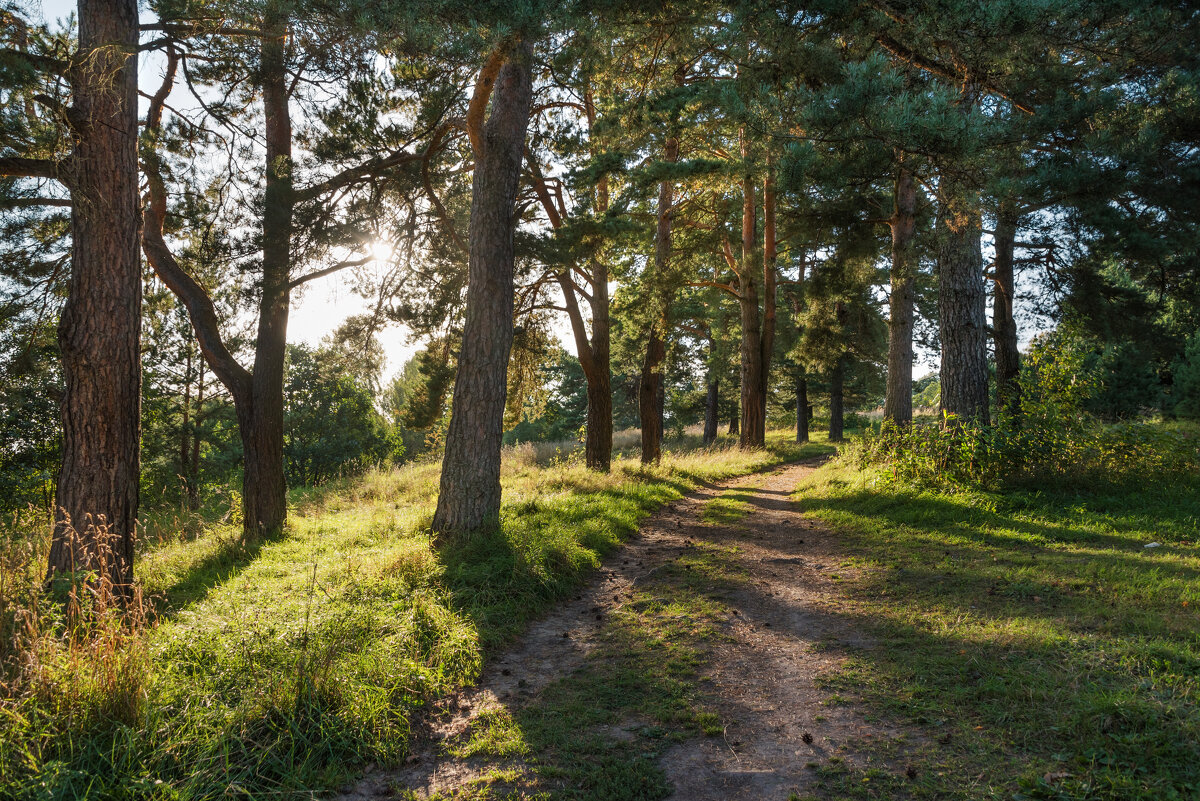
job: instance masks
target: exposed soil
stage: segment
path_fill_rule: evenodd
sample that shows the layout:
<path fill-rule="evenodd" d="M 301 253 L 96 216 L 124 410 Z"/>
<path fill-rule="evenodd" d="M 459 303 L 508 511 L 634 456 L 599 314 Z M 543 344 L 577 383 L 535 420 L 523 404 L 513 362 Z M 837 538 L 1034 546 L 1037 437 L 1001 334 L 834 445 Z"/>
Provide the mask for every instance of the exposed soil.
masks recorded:
<path fill-rule="evenodd" d="M 513 708 L 533 701 L 544 687 L 580 667 L 597 645 L 597 633 L 633 587 L 653 576 L 658 568 L 680 558 L 697 541 L 738 548 L 729 555 L 738 579 L 721 592 L 721 603 L 730 611 L 703 671 L 707 708 L 717 711 L 724 726 L 724 736 L 691 738 L 668 749 L 659 762 L 679 801 L 726 801 L 732 799 L 787 799 L 791 793 L 820 795 L 820 768 L 833 759 L 846 766 L 897 771 L 915 735 L 864 716 L 864 710 L 819 688 L 816 678 L 839 667 L 843 647 L 869 651 L 873 644 L 853 628 L 839 601 L 838 580 L 853 575 L 842 563 L 836 534 L 797 512 L 789 497 L 799 481 L 819 465 L 819 459 L 697 490 L 649 519 L 630 542 L 611 556 L 590 586 L 535 625 L 511 649 L 488 664 L 480 685 L 449 700 L 422 722 L 413 755 L 402 771 L 371 771 L 356 786 L 344 788 L 340 801 L 387 797 L 407 788 L 421 798 L 437 793 L 450 794 L 497 766 L 521 768 L 520 763 L 446 758 L 440 745 L 465 731 L 475 716 L 498 705 Z M 700 521 L 704 503 L 737 486 L 751 490 L 749 514 L 731 524 L 715 525 Z M 893 754 L 891 764 L 870 764 L 881 751 Z M 890 741 L 895 748 L 855 748 Z M 618 726 L 608 736 L 627 736 Z"/>

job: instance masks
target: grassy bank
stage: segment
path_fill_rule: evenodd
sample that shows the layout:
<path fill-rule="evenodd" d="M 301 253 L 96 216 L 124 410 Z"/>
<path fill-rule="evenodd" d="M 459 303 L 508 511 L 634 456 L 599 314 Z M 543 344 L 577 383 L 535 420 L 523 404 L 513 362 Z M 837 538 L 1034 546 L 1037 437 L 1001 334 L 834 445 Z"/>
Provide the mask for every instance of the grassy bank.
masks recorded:
<path fill-rule="evenodd" d="M 10 678 L 0 704 L 0 796 L 27 798 L 185 798 L 286 796 L 335 785 L 367 762 L 393 762 L 405 756 L 413 714 L 432 699 L 475 681 L 488 652 L 511 638 L 548 605 L 576 588 L 645 515 L 698 485 L 819 452 L 820 446 L 798 449 L 779 434 L 765 451 L 745 453 L 728 447 L 676 450 L 650 471 L 622 458 L 609 475 L 591 474 L 574 460 L 539 466 L 531 449 L 516 449 L 505 457 L 502 535 L 438 553 L 431 549 L 428 534 L 437 482 L 436 465 L 417 465 L 292 494 L 291 524 L 285 536 L 249 550 L 240 546 L 233 524 L 210 522 L 179 538 L 157 532 L 157 544 L 140 557 L 139 572 L 147 594 L 157 599 L 157 622 L 137 632 L 116 631 L 99 645 L 93 640 L 68 645 L 48 633 L 26 638 L 22 664 Z"/>
<path fill-rule="evenodd" d="M 881 714 L 916 726 L 927 737 L 914 768 L 917 779 L 904 787 L 844 770 L 829 770 L 830 789 L 850 797 L 1054 799 L 1195 799 L 1200 795 L 1200 483 L 1183 473 L 1174 482 L 1152 485 L 1114 480 L 1050 492 L 923 491 L 907 485 L 886 468 L 853 466 L 846 460 L 824 468 L 795 494 L 803 510 L 839 528 L 856 578 L 847 580 L 844 593 L 851 603 L 847 623 L 871 635 L 873 646 L 847 651 L 848 669 L 824 680 L 830 689 L 863 702 Z"/>

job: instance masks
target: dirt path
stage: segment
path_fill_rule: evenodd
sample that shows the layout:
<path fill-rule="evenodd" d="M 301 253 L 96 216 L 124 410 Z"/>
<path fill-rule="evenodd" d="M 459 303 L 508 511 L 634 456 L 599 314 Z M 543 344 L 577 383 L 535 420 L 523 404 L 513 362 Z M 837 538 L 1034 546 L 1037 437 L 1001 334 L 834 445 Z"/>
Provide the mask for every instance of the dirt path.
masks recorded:
<path fill-rule="evenodd" d="M 385 797 L 453 797 L 469 787 L 471 798 L 501 797 L 480 793 L 480 785 L 500 767 L 507 771 L 502 797 L 523 798 L 534 791 L 553 794 L 553 783 L 536 779 L 527 758 L 452 758 L 448 744 L 460 742 L 482 713 L 528 708 L 547 686 L 583 668 L 597 653 L 609 619 L 641 590 L 663 580 L 700 550 L 719 556 L 726 579 L 712 585 L 712 603 L 719 606 L 718 635 L 706 643 L 697 688 L 721 722 L 713 737 L 689 736 L 656 752 L 657 763 L 678 801 L 777 799 L 822 795 L 822 782 L 832 773 L 902 770 L 910 734 L 865 718 L 862 710 L 818 686 L 820 675 L 838 669 L 841 646 L 870 651 L 871 643 L 853 630 L 841 611 L 836 584 L 852 572 L 841 563 L 835 534 L 797 512 L 789 498 L 796 485 L 820 462 L 811 461 L 698 490 L 649 519 L 635 538 L 608 559 L 600 574 L 584 592 L 532 627 L 514 647 L 487 666 L 480 686 L 449 701 L 429 718 L 407 767 L 398 772 L 375 771 L 338 797 L 343 801 Z M 889 753 L 888 762 L 874 765 L 855 745 L 868 743 L 870 754 Z M 704 519 L 705 504 L 722 497 L 722 514 L 710 514 Z M 632 737 L 618 725 L 600 734 L 617 739 Z"/>

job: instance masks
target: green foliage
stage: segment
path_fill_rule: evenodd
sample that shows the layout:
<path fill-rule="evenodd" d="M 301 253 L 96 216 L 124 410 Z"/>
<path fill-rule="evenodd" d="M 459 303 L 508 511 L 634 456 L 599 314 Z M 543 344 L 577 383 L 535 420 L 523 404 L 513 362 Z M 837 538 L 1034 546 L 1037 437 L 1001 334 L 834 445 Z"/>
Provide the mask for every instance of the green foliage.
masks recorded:
<path fill-rule="evenodd" d="M 301 344 L 288 347 L 288 360 L 284 386 L 285 410 L 284 457 L 289 484 L 297 485 L 313 485 L 347 473 L 359 472 L 373 464 L 398 462 L 404 454 L 404 444 L 392 435 L 381 415 L 375 409 L 373 395 L 362 379 L 353 375 L 347 363 L 333 349 L 314 349 Z"/>
<path fill-rule="evenodd" d="M 1016 419 L 1002 417 L 993 426 L 963 425 L 954 420 L 941 424 L 917 422 L 903 429 L 887 425 L 854 441 L 848 451 L 860 465 L 883 465 L 894 480 L 932 487 L 996 489 L 1015 487 L 1110 486 L 1118 482 L 1142 481 L 1154 485 L 1173 485 L 1188 481 L 1200 467 L 1200 443 L 1194 430 L 1138 421 L 1108 424 L 1087 411 L 1099 388 L 1096 374 L 1088 369 L 1088 355 L 1077 348 L 1069 337 L 1049 335 L 1033 343 L 1021 377 L 1022 415 Z"/>
<path fill-rule="evenodd" d="M 1173 376 L 1174 380 L 1172 391 L 1175 413 L 1181 416 L 1200 419 L 1200 331 L 1190 338 L 1184 356 L 1174 364 Z"/>

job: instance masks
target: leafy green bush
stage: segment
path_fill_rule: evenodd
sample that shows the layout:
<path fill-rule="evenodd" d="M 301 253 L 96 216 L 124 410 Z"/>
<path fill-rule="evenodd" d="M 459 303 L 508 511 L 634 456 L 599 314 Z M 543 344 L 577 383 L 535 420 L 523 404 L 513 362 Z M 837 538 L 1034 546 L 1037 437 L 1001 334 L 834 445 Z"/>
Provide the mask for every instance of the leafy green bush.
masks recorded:
<path fill-rule="evenodd" d="M 1016 486 L 1111 486 L 1141 482 L 1170 483 L 1193 480 L 1200 465 L 1200 438 L 1193 428 L 1136 421 L 1107 424 L 1087 409 L 1102 388 L 1086 365 L 1088 355 L 1064 338 L 1051 335 L 1034 342 L 1020 380 L 1022 410 L 1018 417 L 1001 416 L 993 425 L 966 424 L 946 418 L 940 424 L 918 423 L 903 429 L 888 424 L 853 441 L 846 454 L 861 465 L 886 464 L 896 479 L 932 487 L 994 489 Z"/>

